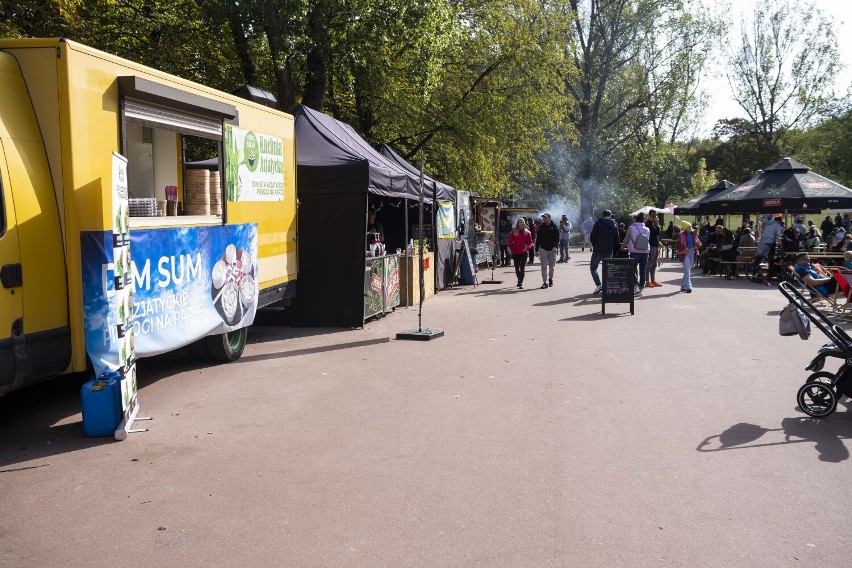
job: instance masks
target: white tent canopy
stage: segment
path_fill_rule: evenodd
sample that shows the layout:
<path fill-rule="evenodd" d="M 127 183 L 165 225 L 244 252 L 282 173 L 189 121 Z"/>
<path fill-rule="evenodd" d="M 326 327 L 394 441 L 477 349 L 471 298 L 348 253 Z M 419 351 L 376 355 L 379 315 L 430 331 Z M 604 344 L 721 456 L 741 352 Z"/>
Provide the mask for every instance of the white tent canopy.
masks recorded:
<path fill-rule="evenodd" d="M 640 213 L 643 213 L 647 216 L 651 210 L 654 210 L 661 214 L 669 214 L 670 212 L 668 208 L 666 207 L 645 206 L 629 214 L 634 217 Z"/>

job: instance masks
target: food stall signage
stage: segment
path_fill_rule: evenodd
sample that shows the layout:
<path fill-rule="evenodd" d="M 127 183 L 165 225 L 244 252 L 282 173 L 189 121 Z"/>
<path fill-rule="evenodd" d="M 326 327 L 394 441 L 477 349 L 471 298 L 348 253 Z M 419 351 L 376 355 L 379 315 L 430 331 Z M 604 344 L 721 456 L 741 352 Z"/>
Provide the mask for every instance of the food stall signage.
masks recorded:
<path fill-rule="evenodd" d="M 231 202 L 284 201 L 284 144 L 282 139 L 274 136 L 241 129 L 226 124 L 225 133 L 225 183 L 227 200 Z"/>

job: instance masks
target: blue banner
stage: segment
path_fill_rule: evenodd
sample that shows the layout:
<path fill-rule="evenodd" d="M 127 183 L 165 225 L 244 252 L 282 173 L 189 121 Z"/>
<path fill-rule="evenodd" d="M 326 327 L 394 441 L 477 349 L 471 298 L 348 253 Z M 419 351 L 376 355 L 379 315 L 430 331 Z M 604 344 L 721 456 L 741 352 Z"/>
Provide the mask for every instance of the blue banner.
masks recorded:
<path fill-rule="evenodd" d="M 257 226 L 252 224 L 218 226 L 135 229 L 130 232 L 130 275 L 136 287 L 128 306 L 133 312 L 133 338 L 137 357 L 156 355 L 176 349 L 205 336 L 222 333 L 251 325 L 256 312 L 258 291 Z M 119 313 L 116 304 L 116 271 L 112 232 L 82 232 L 81 239 L 86 340 L 87 350 L 99 375 L 106 368 L 117 368 L 120 361 L 120 346 L 113 314 Z"/>

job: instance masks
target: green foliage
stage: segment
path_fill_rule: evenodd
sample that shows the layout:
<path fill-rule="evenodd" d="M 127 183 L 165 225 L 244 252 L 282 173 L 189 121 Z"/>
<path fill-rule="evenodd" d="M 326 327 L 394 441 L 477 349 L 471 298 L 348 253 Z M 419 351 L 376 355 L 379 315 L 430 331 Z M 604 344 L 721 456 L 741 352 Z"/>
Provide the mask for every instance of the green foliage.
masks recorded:
<path fill-rule="evenodd" d="M 808 0 L 767 0 L 756 3 L 751 18 L 743 20 L 739 42 L 733 42 L 730 55 L 730 79 L 735 98 L 748 117 L 755 131 L 763 137 L 764 144 L 778 151 L 783 146 L 782 139 L 785 131 L 808 126 L 824 114 L 832 95 L 831 90 L 839 68 L 838 55 L 832 24 Z"/>
<path fill-rule="evenodd" d="M 682 170 L 671 163 L 684 160 L 669 154 L 669 147 L 681 132 L 690 126 L 689 114 L 702 100 L 697 85 L 708 52 L 720 28 L 709 18 L 700 15 L 706 12 L 699 3 L 659 0 L 609 0 L 586 2 L 574 0 L 571 5 L 577 10 L 575 43 L 571 56 L 579 73 L 566 79 L 566 88 L 573 100 L 572 121 L 578 130 L 578 141 L 570 158 L 570 171 L 580 189 L 582 217 L 623 198 L 624 188 L 601 182 L 610 176 L 603 166 L 614 161 L 625 164 L 617 178 L 627 183 L 643 183 L 640 193 L 652 198 L 683 190 L 688 184 L 672 179 L 660 180 Z"/>
<path fill-rule="evenodd" d="M 706 156 L 707 167 L 718 172 L 720 179 L 726 179 L 732 182 L 737 183 L 757 170 L 773 163 L 782 157 L 782 150 L 772 144 L 768 143 L 761 130 L 755 127 L 750 121 L 742 119 L 725 119 L 718 122 L 713 133 L 719 142 Z"/>
<path fill-rule="evenodd" d="M 789 155 L 795 156 L 797 160 L 807 165 L 814 171 L 848 187 L 852 187 L 852 128 L 852 108 L 837 116 L 828 119 L 806 131 L 797 131 L 789 134 Z"/>
<path fill-rule="evenodd" d="M 789 0 L 758 2 L 757 25 L 747 28 L 732 56 L 747 80 L 733 73 L 737 86 L 752 86 L 753 95 L 738 92 L 750 119 L 720 121 L 712 139 L 688 141 L 706 100 L 699 80 L 719 40 L 721 23 L 702 0 L 425 0 L 16 0 L 1 0 L 0 37 L 66 37 L 228 92 L 246 82 L 276 93 L 284 111 L 303 101 L 354 126 L 372 144 L 387 142 L 412 162 L 423 150 L 428 173 L 459 188 L 490 196 L 515 196 L 536 204 L 555 194 L 579 205 L 584 218 L 604 205 L 624 213 L 634 206 L 684 201 L 723 177 L 734 182 L 788 154 L 848 186 L 852 181 L 852 118 L 848 109 L 827 108 L 829 80 L 836 66 L 833 36 L 825 21 L 810 9 L 793 13 Z"/>

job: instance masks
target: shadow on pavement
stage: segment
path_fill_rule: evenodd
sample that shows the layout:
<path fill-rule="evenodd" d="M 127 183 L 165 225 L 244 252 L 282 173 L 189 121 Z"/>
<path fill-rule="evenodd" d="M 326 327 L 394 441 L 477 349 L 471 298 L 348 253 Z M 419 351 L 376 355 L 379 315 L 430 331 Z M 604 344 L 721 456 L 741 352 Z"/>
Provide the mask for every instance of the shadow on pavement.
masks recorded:
<path fill-rule="evenodd" d="M 843 441 L 852 438 L 852 420 L 843 413 L 832 415 L 831 419 L 815 419 L 808 417 L 794 417 L 782 419 L 781 428 L 769 429 L 751 423 L 737 423 L 720 434 L 708 437 L 700 443 L 696 449 L 701 452 L 710 452 L 727 450 L 757 448 L 799 443 L 812 443 L 819 456 L 819 461 L 839 463 L 849 459 L 849 451 Z M 781 434 L 783 434 L 783 439 L 775 439 Z"/>
<path fill-rule="evenodd" d="M 240 359 L 241 362 L 250 362 L 314 354 L 346 349 L 361 347 L 390 342 L 390 338 L 385 337 L 375 339 L 365 340 L 318 347 L 300 349 L 257 355 L 243 355 Z"/>
<path fill-rule="evenodd" d="M 80 388 L 90 378 L 86 373 L 62 377 L 5 395 L 0 400 L 0 474 L 21 470 L 50 466 L 48 461 L 34 463 L 21 467 L 7 467 L 13 465 L 47 458 L 51 456 L 116 442 L 113 437 L 95 438 L 85 438 L 81 419 L 62 424 L 58 423 L 80 413 Z"/>
<path fill-rule="evenodd" d="M 34 464 L 19 468 L 6 466 L 37 460 L 43 460 L 52 456 L 117 442 L 113 437 L 88 438 L 84 435 L 81 414 L 81 386 L 91 378 L 91 373 L 77 373 L 58 377 L 0 397 L 0 473 L 47 466 L 50 462 Z M 142 359 L 137 362 L 138 370 L 138 386 L 140 390 L 164 378 L 169 378 L 183 371 L 202 369 L 216 364 L 209 361 L 198 361 L 186 348 L 161 355 Z"/>

